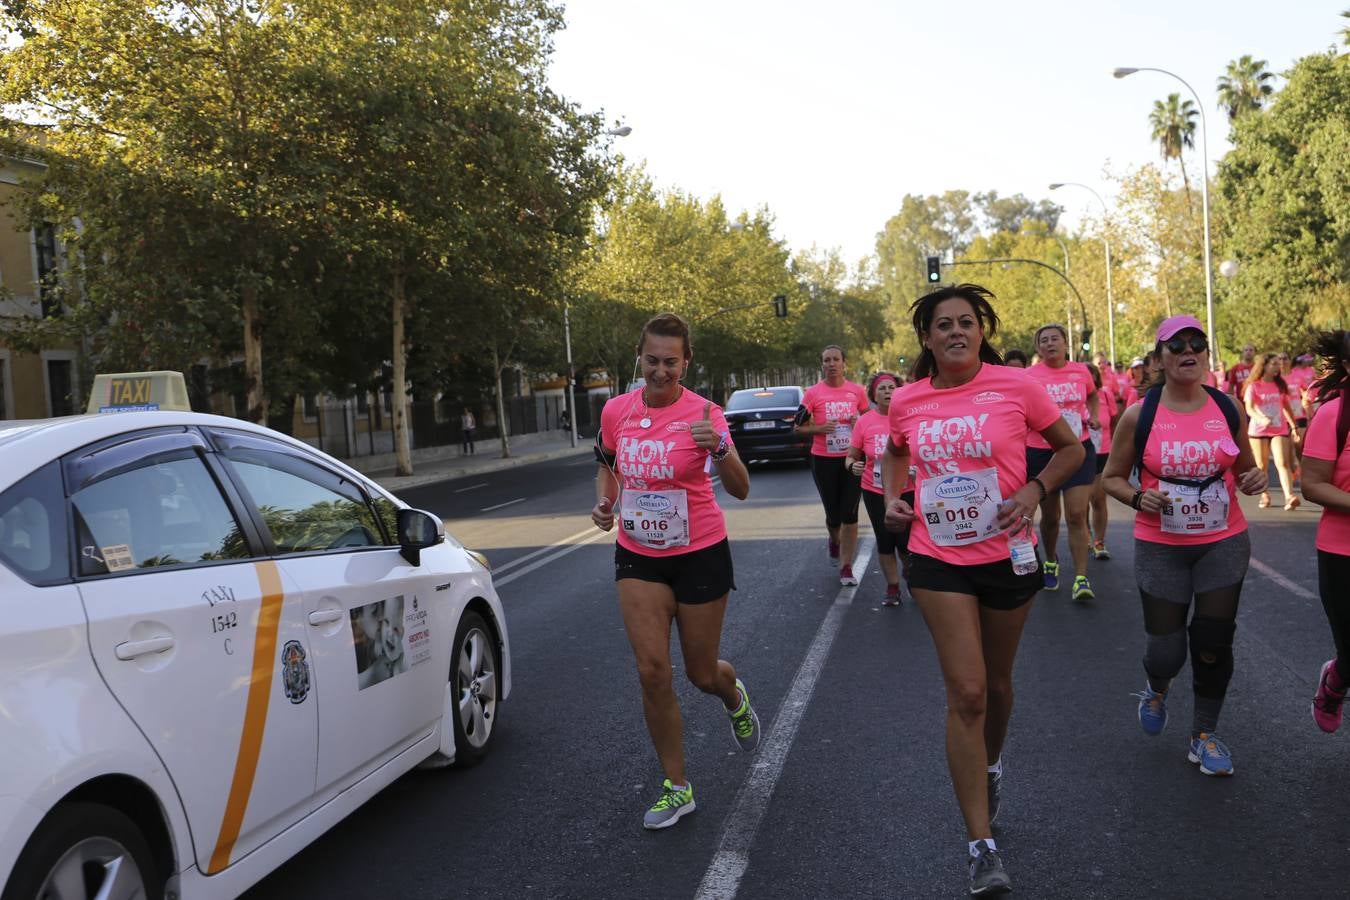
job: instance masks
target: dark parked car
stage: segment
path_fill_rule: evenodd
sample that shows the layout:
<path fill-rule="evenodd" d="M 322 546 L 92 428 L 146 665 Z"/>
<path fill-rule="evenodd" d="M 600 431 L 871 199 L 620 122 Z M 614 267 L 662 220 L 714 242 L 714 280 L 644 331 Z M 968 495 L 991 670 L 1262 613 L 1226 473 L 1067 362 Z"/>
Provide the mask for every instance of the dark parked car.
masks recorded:
<path fill-rule="evenodd" d="M 804 393 L 799 386 L 782 386 L 742 390 L 733 393 L 724 408 L 732 438 L 742 459 L 749 460 L 792 459 L 806 461 L 809 457 L 812 436 L 793 434 L 794 420 Z"/>

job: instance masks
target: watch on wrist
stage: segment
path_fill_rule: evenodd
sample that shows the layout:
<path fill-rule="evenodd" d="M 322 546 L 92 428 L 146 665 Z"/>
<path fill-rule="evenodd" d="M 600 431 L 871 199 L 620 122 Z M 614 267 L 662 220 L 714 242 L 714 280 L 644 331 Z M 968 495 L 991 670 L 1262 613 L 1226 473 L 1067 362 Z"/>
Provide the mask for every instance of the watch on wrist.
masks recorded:
<path fill-rule="evenodd" d="M 1131 500 L 1130 505 L 1137 510 L 1141 510 L 1141 502 L 1143 494 L 1143 490 L 1136 490 Z"/>

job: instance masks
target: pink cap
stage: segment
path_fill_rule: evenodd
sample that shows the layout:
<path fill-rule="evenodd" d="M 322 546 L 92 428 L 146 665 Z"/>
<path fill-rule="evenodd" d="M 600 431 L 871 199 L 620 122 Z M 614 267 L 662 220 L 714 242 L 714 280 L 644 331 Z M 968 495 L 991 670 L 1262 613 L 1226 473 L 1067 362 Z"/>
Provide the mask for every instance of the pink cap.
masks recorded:
<path fill-rule="evenodd" d="M 1182 330 L 1193 329 L 1204 334 L 1205 330 L 1203 325 L 1194 316 L 1182 315 L 1169 318 L 1162 322 L 1158 328 L 1156 338 L 1159 343 L 1170 339 Z"/>

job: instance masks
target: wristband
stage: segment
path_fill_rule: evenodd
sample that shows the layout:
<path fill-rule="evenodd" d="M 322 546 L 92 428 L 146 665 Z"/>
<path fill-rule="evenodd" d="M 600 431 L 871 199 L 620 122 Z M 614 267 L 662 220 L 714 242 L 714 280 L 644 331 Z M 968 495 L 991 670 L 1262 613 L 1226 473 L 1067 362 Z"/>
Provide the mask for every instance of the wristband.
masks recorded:
<path fill-rule="evenodd" d="M 1129 504 L 1136 510 L 1141 510 L 1141 500 L 1144 492 L 1140 490 L 1136 490 Z"/>
<path fill-rule="evenodd" d="M 1041 500 L 1045 500 L 1048 495 L 1048 491 L 1046 487 L 1039 477 L 1040 476 L 1034 476 L 1029 480 L 1034 483 L 1039 487 L 1041 495 Z"/>
<path fill-rule="evenodd" d="M 713 461 L 719 462 L 725 459 L 730 452 L 732 445 L 727 434 L 722 432 L 717 448 L 709 453 Z"/>

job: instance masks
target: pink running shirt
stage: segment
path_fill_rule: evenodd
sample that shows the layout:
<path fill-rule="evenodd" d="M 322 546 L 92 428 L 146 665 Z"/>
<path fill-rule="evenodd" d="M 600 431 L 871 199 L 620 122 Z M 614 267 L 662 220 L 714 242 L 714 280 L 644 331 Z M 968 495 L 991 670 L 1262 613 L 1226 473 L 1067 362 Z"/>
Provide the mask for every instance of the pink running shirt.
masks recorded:
<path fill-rule="evenodd" d="M 1309 457 L 1333 462 L 1331 484 L 1339 490 L 1350 491 L 1350 439 L 1338 454 L 1336 446 L 1336 425 L 1342 400 L 1338 396 L 1322 404 L 1312 418 L 1304 441 L 1303 454 Z M 1350 556 L 1350 513 L 1324 507 L 1319 523 L 1315 541 L 1316 549 L 1340 555 Z"/>
<path fill-rule="evenodd" d="M 824 381 L 819 381 L 805 392 L 802 403 L 811 415 L 811 424 L 822 425 L 831 420 L 842 423 L 833 436 L 820 433 L 813 435 L 811 455 L 825 457 L 846 457 L 850 445 L 852 422 L 871 407 L 864 387 L 858 384 L 848 381 L 836 389 Z"/>
<path fill-rule="evenodd" d="M 1079 442 L 1089 440 L 1087 423 L 1090 416 L 1087 404 L 1088 397 L 1096 392 L 1095 384 L 1085 365 L 1078 362 L 1066 362 L 1064 366 L 1056 369 L 1040 362 L 1024 371 L 1041 385 L 1060 410 L 1061 415 L 1070 425 L 1071 429 L 1077 428 Z M 1027 436 L 1027 446 L 1049 450 L 1050 445 L 1036 430 Z"/>
<path fill-rule="evenodd" d="M 878 494 L 884 493 L 884 487 L 874 479 L 878 462 L 884 453 L 889 435 L 889 418 L 876 410 L 870 410 L 861 416 L 854 428 L 850 445 L 863 451 L 865 466 L 861 484 L 863 489 Z"/>
<path fill-rule="evenodd" d="M 1191 413 L 1177 413 L 1159 403 L 1143 456 L 1144 469 L 1140 474 L 1140 486 L 1142 490 L 1159 489 L 1160 478 L 1174 477 L 1191 482 L 1198 482 L 1223 471 L 1222 485 L 1228 499 L 1227 527 L 1221 530 L 1202 533 L 1164 531 L 1161 514 L 1136 511 L 1134 535 L 1139 540 L 1176 546 L 1212 543 L 1242 532 L 1248 527 L 1237 498 L 1236 480 L 1231 469 L 1238 455 L 1238 447 L 1233 440 L 1223 412 L 1208 394 L 1206 405 Z M 1184 511 L 1174 509 L 1174 514 Z"/>
<path fill-rule="evenodd" d="M 1249 418 L 1248 436 L 1259 437 L 1285 436 L 1289 434 L 1289 426 L 1283 412 L 1283 406 L 1287 397 L 1275 382 L 1249 379 L 1244 390 L 1244 401 L 1250 399 L 1251 404 L 1272 420 L 1268 425 L 1259 425 L 1254 417 Z"/>
<path fill-rule="evenodd" d="M 668 556 L 689 553 L 715 545 L 727 536 L 723 513 L 717 503 L 708 468 L 710 453 L 694 444 L 689 424 L 702 418 L 706 399 L 685 388 L 675 402 L 667 407 L 647 408 L 642 401 L 642 387 L 609 400 L 602 410 L 600 435 L 603 448 L 616 451 L 615 469 L 621 480 L 621 493 L 633 494 L 635 500 L 642 492 L 685 490 L 689 517 L 689 545 L 659 549 L 638 543 L 624 531 L 619 497 L 614 504 L 619 544 L 632 552 L 648 556 Z M 728 435 L 728 426 L 721 408 L 714 403 L 709 415 L 716 433 Z M 641 424 L 645 416 L 651 423 L 644 429 Z"/>
<path fill-rule="evenodd" d="M 1303 399 L 1304 393 L 1315 379 L 1316 374 L 1311 366 L 1297 366 L 1292 368 L 1290 372 L 1283 376 L 1289 388 L 1289 397 L 1292 410 L 1296 419 L 1309 417 Z"/>
<path fill-rule="evenodd" d="M 1094 446 L 1099 457 L 1109 454 L 1111 447 L 1112 421 L 1118 408 L 1118 402 L 1110 391 L 1103 390 L 1099 395 L 1099 404 L 1101 431 L 1096 433 L 1100 435 L 1100 446 L 1097 446 L 1098 441 L 1094 439 Z M 1090 436 L 1094 435 L 1090 431 Z"/>
<path fill-rule="evenodd" d="M 919 506 L 925 480 L 995 467 L 1000 498 L 1006 500 L 1027 483 L 1025 450 L 1029 432 L 1046 429 L 1059 418 L 1059 410 L 1044 389 L 1023 370 L 985 363 L 972 380 L 956 388 L 935 389 L 928 378 L 907 385 L 893 394 L 889 415 L 890 437 L 897 447 L 909 449 L 914 470 L 913 489 Z M 1002 561 L 1010 558 L 1006 533 L 962 546 L 939 546 L 930 538 L 928 518 L 932 511 L 919 508 L 911 531 L 909 549 L 953 565 L 971 565 Z"/>

